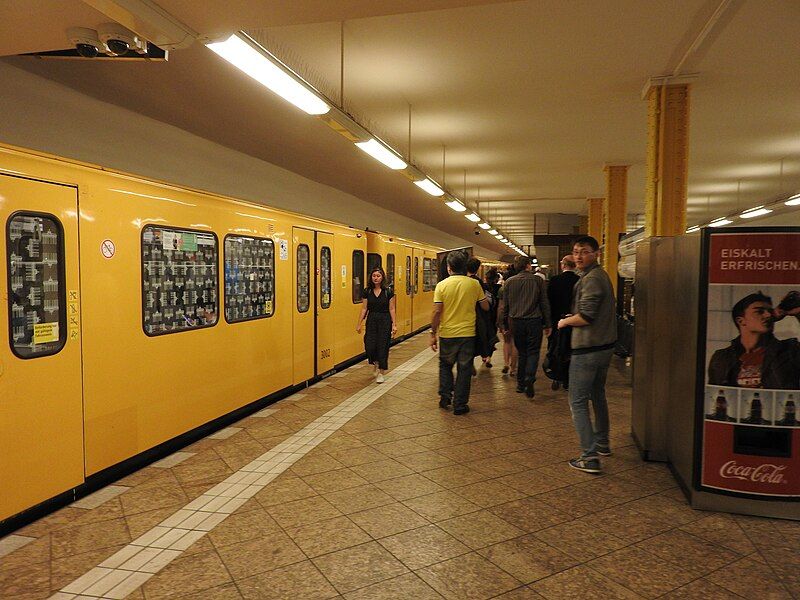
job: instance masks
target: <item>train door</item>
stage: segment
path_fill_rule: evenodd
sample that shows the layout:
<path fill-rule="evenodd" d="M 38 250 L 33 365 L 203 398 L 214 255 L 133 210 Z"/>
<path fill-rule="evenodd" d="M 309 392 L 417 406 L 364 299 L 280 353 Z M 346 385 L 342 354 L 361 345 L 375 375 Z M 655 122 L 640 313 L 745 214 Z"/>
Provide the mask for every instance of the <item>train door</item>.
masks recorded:
<path fill-rule="evenodd" d="M 297 384 L 312 378 L 315 374 L 315 293 L 314 286 L 316 278 L 312 276 L 314 269 L 315 243 L 313 231 L 295 227 L 293 231 L 293 293 L 294 297 L 293 308 L 293 383 Z"/>
<path fill-rule="evenodd" d="M 0 319 L 8 332 L 0 342 L 0 459 L 0 521 L 84 482 L 84 457 L 78 240 L 78 193 L 77 188 L 0 174 L 0 218 L 3 224 L 5 253 L 0 270 L 0 284 L 5 288 L 0 306 Z"/>
<path fill-rule="evenodd" d="M 404 335 L 410 334 L 412 330 L 413 304 L 413 260 L 411 247 L 402 246 L 402 250 L 403 264 L 402 268 L 403 272 L 403 279 L 404 305 L 405 309 L 403 313 L 403 331 Z"/>
<path fill-rule="evenodd" d="M 334 235 L 329 233 L 316 232 L 316 254 L 317 258 L 316 277 L 317 290 L 316 319 L 316 374 L 320 375 L 333 369 L 335 365 L 335 359 L 333 352 L 335 337 L 335 315 L 332 309 L 332 278 L 333 274 L 332 270 Z"/>
<path fill-rule="evenodd" d="M 424 252 L 418 248 L 413 248 L 412 251 L 413 262 L 412 273 L 413 278 L 412 313 L 411 331 L 413 332 L 421 327 L 420 323 L 424 320 L 424 312 L 425 308 L 422 294 L 423 288 L 421 282 L 421 273 L 423 266 L 423 260 Z"/>

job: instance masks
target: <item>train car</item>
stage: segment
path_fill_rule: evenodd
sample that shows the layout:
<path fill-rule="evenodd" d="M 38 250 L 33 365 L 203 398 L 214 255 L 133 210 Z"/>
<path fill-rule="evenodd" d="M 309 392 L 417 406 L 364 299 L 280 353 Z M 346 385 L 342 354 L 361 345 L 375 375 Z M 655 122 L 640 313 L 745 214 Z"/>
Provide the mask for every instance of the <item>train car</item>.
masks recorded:
<path fill-rule="evenodd" d="M 0 274 L 6 288 L 0 320 L 8 330 L 8 344 L 0 344 L 0 487 L 0 527 L 11 528 L 125 474 L 363 356 L 363 339 L 355 332 L 368 265 L 378 257 L 391 271 L 398 294 L 399 338 L 428 325 L 434 280 L 426 266 L 434 248 L 303 216 L 10 147 L 0 145 L 0 220 L 5 226 L 5 254 Z"/>

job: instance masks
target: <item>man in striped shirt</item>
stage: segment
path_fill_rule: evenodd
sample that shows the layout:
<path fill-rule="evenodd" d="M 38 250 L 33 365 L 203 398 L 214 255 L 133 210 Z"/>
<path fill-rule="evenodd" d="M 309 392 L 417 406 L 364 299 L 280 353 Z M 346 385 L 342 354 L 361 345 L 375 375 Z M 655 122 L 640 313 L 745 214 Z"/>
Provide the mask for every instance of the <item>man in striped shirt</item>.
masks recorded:
<path fill-rule="evenodd" d="M 515 257 L 514 266 L 517 274 L 507 280 L 504 285 L 502 301 L 499 308 L 498 322 L 502 324 L 504 315 L 508 315 L 510 327 L 519 356 L 517 374 L 517 393 L 525 393 L 528 398 L 534 398 L 534 383 L 539 361 L 543 333 L 549 336 L 551 331 L 551 316 L 545 280 L 535 275 L 532 269 L 531 260 L 528 256 Z"/>

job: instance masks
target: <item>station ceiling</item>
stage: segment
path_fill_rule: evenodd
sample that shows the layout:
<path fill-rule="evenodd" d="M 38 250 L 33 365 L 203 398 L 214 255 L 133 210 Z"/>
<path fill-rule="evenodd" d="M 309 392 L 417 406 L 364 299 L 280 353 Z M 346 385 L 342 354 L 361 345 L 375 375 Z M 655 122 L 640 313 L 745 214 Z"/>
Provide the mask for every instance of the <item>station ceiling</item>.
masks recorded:
<path fill-rule="evenodd" d="M 692 76 L 689 169 L 689 225 L 698 224 L 800 189 L 800 3 L 789 0 L 530 0 L 512 3 L 477 0 L 296 0 L 285 2 L 155 0 L 162 9 L 205 38 L 216 38 L 244 29 L 336 103 L 342 95 L 345 110 L 427 173 L 520 245 L 532 243 L 535 214 L 585 214 L 585 198 L 605 195 L 604 164 L 630 164 L 628 213 L 643 213 L 647 116 L 641 93 L 648 78 L 669 75 Z M 168 63 L 42 60 L 12 55 L 66 48 L 67 26 L 93 27 L 110 19 L 85 2 L 77 0 L 35 0 L 4 3 L 0 10 L 0 55 L 16 66 L 290 170 L 461 237 L 469 237 L 474 225 L 393 172 L 381 166 L 320 122 L 294 108 L 219 59 L 200 42 L 170 53 Z M 481 238 L 481 245 L 501 251 L 502 246 Z"/>

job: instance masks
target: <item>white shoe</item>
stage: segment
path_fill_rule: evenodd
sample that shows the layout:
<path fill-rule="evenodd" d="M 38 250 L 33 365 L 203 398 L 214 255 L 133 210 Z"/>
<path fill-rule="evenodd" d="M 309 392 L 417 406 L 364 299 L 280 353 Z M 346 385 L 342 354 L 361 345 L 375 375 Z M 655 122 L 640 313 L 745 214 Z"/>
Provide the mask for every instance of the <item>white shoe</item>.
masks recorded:
<path fill-rule="evenodd" d="M 382 383 L 385 381 L 384 376 L 382 373 L 378 373 L 377 377 L 376 378 L 376 383 Z"/>

